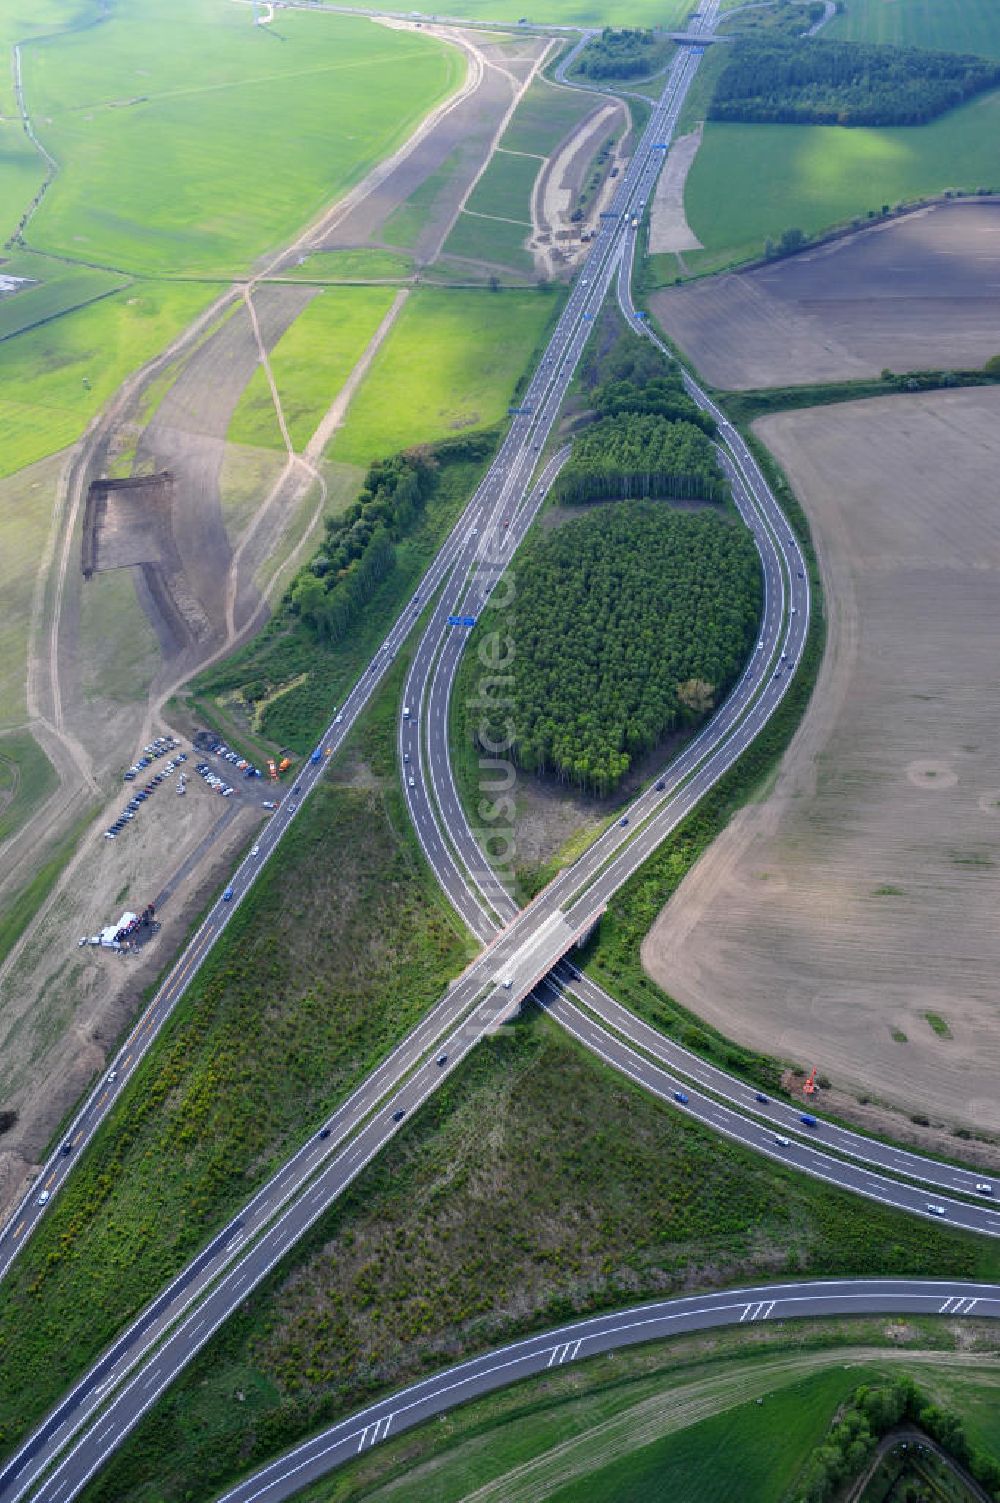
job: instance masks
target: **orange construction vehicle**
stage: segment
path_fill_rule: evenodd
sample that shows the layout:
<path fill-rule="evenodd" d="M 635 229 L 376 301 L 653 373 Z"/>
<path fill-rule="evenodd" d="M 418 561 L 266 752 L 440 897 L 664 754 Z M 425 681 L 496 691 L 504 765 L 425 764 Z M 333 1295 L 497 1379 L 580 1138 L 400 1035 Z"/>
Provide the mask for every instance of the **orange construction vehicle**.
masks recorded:
<path fill-rule="evenodd" d="M 810 1074 L 803 1084 L 803 1092 L 808 1096 L 815 1094 L 817 1090 L 816 1081 L 817 1068 L 815 1065 Z"/>
<path fill-rule="evenodd" d="M 281 758 L 278 764 L 278 774 L 282 773 L 291 766 L 291 759 L 286 756 Z"/>
<path fill-rule="evenodd" d="M 267 764 L 269 776 L 272 780 L 276 780 L 278 776 L 277 768 L 274 759 L 268 756 L 267 760 Z"/>

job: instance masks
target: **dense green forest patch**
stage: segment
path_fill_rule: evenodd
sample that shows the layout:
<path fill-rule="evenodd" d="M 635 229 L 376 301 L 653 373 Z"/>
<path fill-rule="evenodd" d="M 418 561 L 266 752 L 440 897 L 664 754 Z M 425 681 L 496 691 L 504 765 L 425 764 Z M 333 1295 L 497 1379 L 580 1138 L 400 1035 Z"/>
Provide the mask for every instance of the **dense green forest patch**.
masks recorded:
<path fill-rule="evenodd" d="M 712 512 L 680 513 L 652 503 L 622 504 L 598 510 L 532 540 L 517 559 L 515 621 L 508 611 L 486 610 L 476 631 L 481 642 L 497 631 L 510 639 L 514 655 L 494 708 L 470 710 L 468 733 L 499 745 L 509 723 L 514 737 L 509 754 L 527 771 L 547 773 L 605 795 L 628 770 L 634 757 L 652 748 L 675 726 L 695 723 L 723 696 L 750 648 L 760 611 L 760 564 L 749 532 Z"/>
<path fill-rule="evenodd" d="M 552 491 L 559 501 L 573 503 L 616 498 L 659 498 L 723 500 L 728 488 L 720 473 L 712 445 L 700 427 L 686 421 L 673 421 L 653 413 L 626 413 L 601 420 L 589 428 L 576 440 L 571 458 L 559 474 Z"/>
<path fill-rule="evenodd" d="M 871 1274 L 986 1278 L 996 1272 L 1000 1251 L 995 1243 L 904 1216 L 834 1189 L 721 1140 L 601 1065 L 546 1018 L 534 1013 L 479 1045 L 274 1274 L 239 1310 L 142 1424 L 87 1493 L 88 1503 L 178 1503 L 190 1495 L 200 1498 L 373 1395 L 524 1332 L 643 1298 L 766 1277 Z"/>
<path fill-rule="evenodd" d="M 582 50 L 573 68 L 573 75 L 598 80 L 647 77 L 663 66 L 674 50 L 674 44 L 663 34 L 650 29 L 630 28 L 619 30 L 606 26 L 598 36 L 593 37 Z"/>
<path fill-rule="evenodd" d="M 767 123 L 800 123 L 874 126 L 923 124 L 1000 83 L 1000 65 L 986 58 L 920 49 L 798 39 L 774 34 L 739 37 L 717 82 L 708 117 L 713 120 Z"/>

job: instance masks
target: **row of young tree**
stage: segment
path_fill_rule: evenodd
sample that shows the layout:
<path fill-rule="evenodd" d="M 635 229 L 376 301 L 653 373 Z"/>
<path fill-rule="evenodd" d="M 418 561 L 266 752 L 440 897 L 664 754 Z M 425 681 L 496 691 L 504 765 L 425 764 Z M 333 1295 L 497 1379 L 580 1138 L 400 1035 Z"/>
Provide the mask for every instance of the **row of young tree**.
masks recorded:
<path fill-rule="evenodd" d="M 931 1403 L 907 1375 L 887 1383 L 873 1386 L 863 1385 L 856 1390 L 833 1427 L 811 1458 L 791 1494 L 793 1503 L 823 1503 L 840 1496 L 845 1485 L 857 1477 L 874 1451 L 879 1439 L 904 1422 L 918 1427 L 970 1473 L 993 1497 L 1000 1498 L 1000 1464 L 968 1441 L 960 1417 Z"/>
<path fill-rule="evenodd" d="M 570 503 L 609 499 L 656 498 L 723 500 L 728 493 L 711 442 L 701 428 L 686 420 L 673 421 L 655 413 L 624 412 L 595 422 L 576 439 L 570 459 L 561 471 L 553 490 L 558 500 Z"/>
<path fill-rule="evenodd" d="M 981 57 L 908 48 L 759 34 L 738 39 L 717 81 L 709 112 L 710 119 L 727 121 L 856 125 L 913 125 L 925 123 L 982 91 L 1000 85 L 1000 62 Z"/>
<path fill-rule="evenodd" d="M 486 612 L 480 630 L 513 635 L 515 655 L 508 671 L 494 681 L 485 712 L 479 703 L 468 727 L 482 747 L 502 745 L 508 725 L 514 729 L 513 760 L 527 771 L 549 775 L 605 796 L 616 786 L 636 758 L 656 746 L 670 729 L 697 721 L 713 706 L 736 676 L 751 645 L 759 616 L 761 589 L 758 558 L 749 532 L 714 512 L 680 513 L 647 502 L 607 506 L 532 540 L 517 567 L 516 631 L 512 633 L 508 613 Z"/>
<path fill-rule="evenodd" d="M 287 606 L 322 642 L 339 642 L 370 599 L 378 585 L 396 566 L 395 544 L 408 533 L 433 490 L 441 461 L 484 457 L 493 445 L 493 435 L 472 435 L 437 446 L 413 448 L 372 464 L 357 499 L 341 514 L 327 519 L 325 542 L 294 581 L 287 598 Z"/>

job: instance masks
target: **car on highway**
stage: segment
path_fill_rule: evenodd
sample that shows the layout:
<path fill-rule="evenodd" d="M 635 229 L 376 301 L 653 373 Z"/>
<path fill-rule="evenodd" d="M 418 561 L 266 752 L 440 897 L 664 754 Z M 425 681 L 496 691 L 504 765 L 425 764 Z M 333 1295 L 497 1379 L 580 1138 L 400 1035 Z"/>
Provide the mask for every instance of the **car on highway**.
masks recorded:
<path fill-rule="evenodd" d="M 301 793 L 301 784 L 297 784 L 292 791 L 293 797 L 298 797 Z"/>
<path fill-rule="evenodd" d="M 436 1061 L 437 1065 L 441 1068 L 447 1061 L 448 1057 L 447 1053 L 444 1053 L 438 1057 Z"/>
<path fill-rule="evenodd" d="M 228 902 L 232 900 L 234 896 L 234 890 L 231 885 L 224 890 L 223 896 L 223 901 Z"/>
<path fill-rule="evenodd" d="M 755 1092 L 755 1101 L 762 1104 L 767 1104 L 769 1100 L 768 1096 L 761 1092 Z"/>
<path fill-rule="evenodd" d="M 818 1127 L 818 1120 L 814 1115 L 807 1113 L 800 1115 L 800 1120 L 802 1124 L 811 1127 Z"/>
<path fill-rule="evenodd" d="M 37 1205 L 45 1205 L 50 1197 L 50 1193 L 47 1189 L 43 1189 L 37 1197 Z"/>
<path fill-rule="evenodd" d="M 255 859 L 259 854 L 259 845 L 255 844 L 250 851 L 250 856 Z"/>
<path fill-rule="evenodd" d="M 926 1211 L 937 1217 L 945 1217 L 947 1213 L 945 1205 L 937 1203 L 926 1203 Z"/>
<path fill-rule="evenodd" d="M 627 815 L 623 815 L 619 821 L 619 825 L 623 827 L 627 826 L 629 822 Z"/>
<path fill-rule="evenodd" d="M 405 1117 L 405 1109 L 399 1109 L 392 1114 L 392 1121 L 399 1122 Z"/>
<path fill-rule="evenodd" d="M 318 1137 L 325 1140 L 331 1136 L 331 1129 L 327 1126 L 325 1126 L 318 1132 Z"/>
<path fill-rule="evenodd" d="M 977 1182 L 975 1185 L 976 1192 L 981 1195 L 992 1196 L 993 1192 L 993 1187 L 992 1183 L 986 1182 Z"/>
<path fill-rule="evenodd" d="M 410 788 L 415 788 L 415 777 L 411 774 L 408 779 L 408 784 Z"/>
<path fill-rule="evenodd" d="M 774 1137 L 774 1142 L 779 1146 L 788 1148 L 790 1145 L 790 1140 L 785 1136 L 776 1134 Z"/>
<path fill-rule="evenodd" d="M 271 811 L 275 810 L 277 806 L 275 802 L 270 800 L 262 802 L 262 808 Z"/>
<path fill-rule="evenodd" d="M 681 1104 L 688 1104 L 689 1099 L 688 1095 L 683 1092 L 678 1090 L 673 1093 L 675 1100 Z"/>
<path fill-rule="evenodd" d="M 661 778 L 655 782 L 655 791 L 665 791 L 665 780 Z"/>
<path fill-rule="evenodd" d="M 61 1146 L 61 1153 L 65 1156 L 71 1155 L 74 1146 L 72 1141 L 66 1141 Z"/>

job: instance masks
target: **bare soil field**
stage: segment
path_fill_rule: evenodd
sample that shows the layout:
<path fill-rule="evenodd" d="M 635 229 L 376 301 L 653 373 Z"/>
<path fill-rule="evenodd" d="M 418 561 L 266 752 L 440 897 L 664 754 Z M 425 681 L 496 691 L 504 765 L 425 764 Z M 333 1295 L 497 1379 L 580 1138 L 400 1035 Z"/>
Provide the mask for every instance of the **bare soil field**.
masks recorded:
<path fill-rule="evenodd" d="M 696 129 L 678 139 L 669 153 L 663 170 L 658 178 L 651 206 L 649 234 L 649 254 L 673 253 L 701 249 L 701 243 L 688 224 L 684 204 L 684 190 L 688 173 L 701 143 L 704 123 L 699 123 Z"/>
<path fill-rule="evenodd" d="M 0 1211 L 13 1200 L 59 1122 L 101 1068 L 109 1050 L 134 1015 L 144 989 L 154 981 L 260 821 L 261 811 L 250 798 L 218 799 L 197 776 L 190 777 L 184 799 L 177 796 L 171 779 L 144 805 L 135 821 L 112 843 L 91 831 L 85 836 L 84 859 L 74 880 L 65 884 L 59 902 L 44 912 L 22 949 L 0 976 L 0 1105 L 18 1112 L 18 1123 L 0 1139 Z M 156 900 L 169 887 L 168 899 L 158 912 L 163 928 L 136 957 L 126 959 L 113 952 L 78 946 L 78 939 L 117 919 L 121 912 Z M 190 860 L 222 821 L 202 860 Z"/>
<path fill-rule="evenodd" d="M 1000 1132 L 1000 925 L 1000 701 L 998 697 L 1000 530 L 995 481 L 1000 464 L 1000 389 L 983 388 L 894 397 L 774 415 L 757 424 L 761 436 L 779 459 L 810 518 L 823 573 L 830 620 L 829 644 L 814 697 L 767 797 L 743 810 L 692 871 L 652 928 L 642 951 L 647 971 L 679 1002 L 739 1042 L 820 1070 L 838 1087 L 888 1102 L 910 1114 L 992 1133 Z"/>
<path fill-rule="evenodd" d="M 549 44 L 544 37 L 519 38 L 516 57 L 509 56 L 510 37 L 442 27 L 436 32 L 472 52 L 476 73 L 475 88 L 452 109 L 443 115 L 372 192 L 335 223 L 315 248 L 321 250 L 382 245 L 386 222 L 437 173 L 441 179 L 414 219 L 414 237 L 409 245 L 418 264 L 435 260 L 459 210 L 492 152 L 505 116 L 518 92 Z"/>
<path fill-rule="evenodd" d="M 548 160 L 537 181 L 532 204 L 534 235 L 531 243 L 539 272 L 546 275 L 570 272 L 586 253 L 586 245 L 580 242 L 580 230 L 596 228 L 599 214 L 612 194 L 616 184 L 607 173 L 600 189 L 594 196 L 582 221 L 573 225 L 571 215 L 598 153 L 610 137 L 620 139 L 628 130 L 631 118 L 623 101 L 601 101 L 568 135 Z"/>
<path fill-rule="evenodd" d="M 1000 351 L 1000 199 L 954 201 L 924 208 L 767 266 L 656 291 L 649 301 L 656 318 L 709 382 L 728 390 L 875 377 L 885 368 L 897 371 L 978 367 Z"/>

